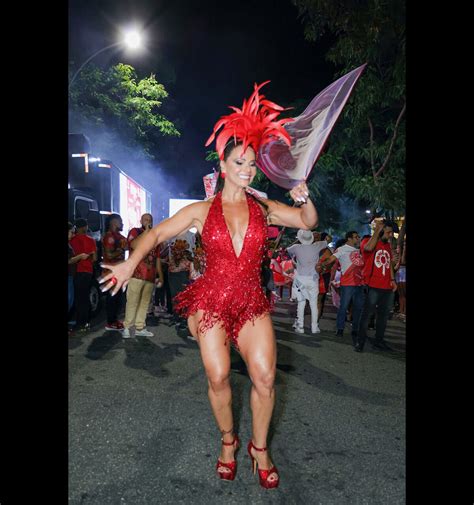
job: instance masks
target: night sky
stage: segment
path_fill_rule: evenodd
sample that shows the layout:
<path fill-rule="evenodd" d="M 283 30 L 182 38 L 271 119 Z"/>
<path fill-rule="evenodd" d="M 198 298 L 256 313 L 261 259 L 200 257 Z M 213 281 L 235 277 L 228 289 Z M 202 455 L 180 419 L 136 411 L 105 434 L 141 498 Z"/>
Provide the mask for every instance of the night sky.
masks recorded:
<path fill-rule="evenodd" d="M 308 103 L 320 91 L 334 80 L 335 68 L 324 60 L 330 41 L 326 40 L 316 43 L 305 42 L 303 34 L 303 26 L 297 12 L 290 0 L 262 0 L 251 2 L 202 1 L 178 0 L 132 1 L 116 0 L 112 1 L 70 0 L 69 59 L 75 63 L 75 69 L 93 53 L 117 40 L 119 28 L 135 21 L 145 28 L 147 51 L 140 54 L 128 54 L 121 50 L 109 50 L 95 58 L 93 62 L 103 67 L 121 62 L 133 65 L 141 78 L 154 72 L 158 81 L 164 84 L 171 96 L 162 108 L 162 112 L 177 125 L 182 134 L 181 138 L 167 140 L 175 149 L 172 161 L 165 147 L 157 161 L 157 169 L 178 174 L 183 191 L 202 191 L 202 176 L 212 170 L 212 164 L 205 160 L 205 143 L 219 117 L 230 112 L 228 105 L 241 106 L 242 100 L 251 94 L 254 82 L 271 81 L 263 90 L 269 99 L 285 106 L 297 99 L 307 99 Z"/>

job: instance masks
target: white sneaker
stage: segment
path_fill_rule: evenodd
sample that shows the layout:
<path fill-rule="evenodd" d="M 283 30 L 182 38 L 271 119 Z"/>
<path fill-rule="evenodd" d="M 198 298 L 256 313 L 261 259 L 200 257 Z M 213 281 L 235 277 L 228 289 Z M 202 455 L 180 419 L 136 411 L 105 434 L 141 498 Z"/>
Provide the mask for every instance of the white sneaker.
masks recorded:
<path fill-rule="evenodd" d="M 304 328 L 297 326 L 295 328 L 295 332 L 302 334 L 304 334 Z"/>
<path fill-rule="evenodd" d="M 311 332 L 312 334 L 316 334 L 321 332 L 320 328 L 318 327 L 320 326 L 315 326 L 317 327 L 312 327 Z"/>
<path fill-rule="evenodd" d="M 145 328 L 144 328 L 140 330 L 136 330 L 135 335 L 136 336 L 153 337 L 154 335 L 153 333 L 149 331 Z"/>
<path fill-rule="evenodd" d="M 129 328 L 124 328 L 122 331 L 122 337 L 128 339 L 126 338 L 131 338 L 131 336 Z"/>

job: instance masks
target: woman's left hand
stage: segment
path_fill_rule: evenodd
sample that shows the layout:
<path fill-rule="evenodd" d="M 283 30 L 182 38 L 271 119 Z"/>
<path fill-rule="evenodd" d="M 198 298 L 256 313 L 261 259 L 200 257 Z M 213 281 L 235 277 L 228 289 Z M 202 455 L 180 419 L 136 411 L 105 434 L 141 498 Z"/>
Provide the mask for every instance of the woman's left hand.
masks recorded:
<path fill-rule="evenodd" d="M 307 186 L 305 182 L 303 181 L 296 186 L 290 191 L 290 195 L 293 200 L 297 203 L 301 202 L 302 203 L 306 203 L 307 200 L 309 196 L 309 191 Z"/>

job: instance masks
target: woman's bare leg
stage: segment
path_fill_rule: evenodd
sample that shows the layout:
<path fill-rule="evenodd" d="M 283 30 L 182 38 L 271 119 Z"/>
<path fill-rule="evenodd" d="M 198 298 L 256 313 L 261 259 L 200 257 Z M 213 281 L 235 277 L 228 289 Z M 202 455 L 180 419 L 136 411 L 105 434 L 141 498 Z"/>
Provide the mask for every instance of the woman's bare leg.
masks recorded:
<path fill-rule="evenodd" d="M 229 443 L 233 441 L 232 395 L 229 378 L 230 374 L 230 345 L 226 338 L 226 333 L 218 323 L 203 334 L 198 329 L 199 321 L 202 316 L 202 310 L 188 318 L 188 324 L 191 334 L 197 338 L 208 382 L 208 395 L 216 422 L 225 442 Z M 234 460 L 235 446 L 222 446 L 219 459 L 223 462 L 229 462 Z M 220 471 L 227 472 L 231 470 L 221 467 Z"/>
<path fill-rule="evenodd" d="M 399 313 L 405 315 L 406 313 L 406 283 L 399 283 L 398 285 L 399 301 Z"/>
<path fill-rule="evenodd" d="M 323 297 L 324 295 L 319 293 L 318 296 L 317 302 L 318 314 L 318 324 L 322 314 L 323 301 Z"/>
<path fill-rule="evenodd" d="M 270 316 L 266 314 L 254 321 L 246 323 L 239 333 L 238 341 L 241 354 L 246 363 L 252 383 L 250 402 L 252 413 L 252 439 L 255 446 L 259 448 L 267 447 L 267 436 L 275 400 L 274 382 L 276 371 L 276 341 Z M 271 469 L 272 463 L 268 451 L 262 452 L 252 451 L 253 456 L 257 459 L 260 469 Z M 268 481 L 277 480 L 277 474 L 271 474 Z"/>

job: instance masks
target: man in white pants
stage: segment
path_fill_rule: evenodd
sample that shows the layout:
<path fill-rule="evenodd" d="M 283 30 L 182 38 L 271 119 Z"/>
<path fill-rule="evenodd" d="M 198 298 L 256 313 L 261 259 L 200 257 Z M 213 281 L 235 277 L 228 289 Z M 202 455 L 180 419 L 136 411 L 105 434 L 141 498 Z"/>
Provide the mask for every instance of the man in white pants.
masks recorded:
<path fill-rule="evenodd" d="M 307 230 L 299 229 L 297 235 L 300 244 L 295 244 L 287 249 L 288 253 L 296 263 L 296 271 L 293 283 L 293 288 L 296 295 L 297 303 L 297 317 L 295 331 L 299 333 L 304 333 L 304 313 L 307 300 L 309 301 L 311 312 L 311 332 L 314 334 L 321 332 L 318 325 L 318 317 L 317 300 L 319 292 L 319 274 L 316 272 L 315 267 L 319 260 L 319 252 L 327 247 L 327 240 L 314 242 L 313 232 Z"/>

